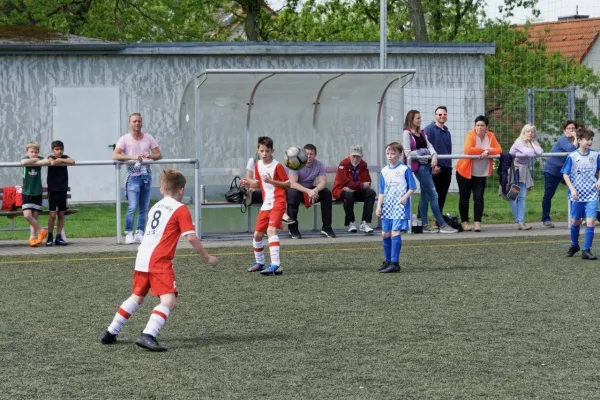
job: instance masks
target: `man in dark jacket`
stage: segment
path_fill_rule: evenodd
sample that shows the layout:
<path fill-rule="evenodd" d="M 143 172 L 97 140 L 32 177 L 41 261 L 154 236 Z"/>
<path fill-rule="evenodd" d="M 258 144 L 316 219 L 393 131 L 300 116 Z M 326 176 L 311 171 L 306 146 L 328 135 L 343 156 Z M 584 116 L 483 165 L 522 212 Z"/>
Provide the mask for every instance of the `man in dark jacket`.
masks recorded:
<path fill-rule="evenodd" d="M 445 124 L 449 115 L 445 106 L 438 106 L 435 110 L 435 121 L 424 128 L 427 138 L 433 146 L 438 155 L 447 155 L 452 154 L 452 146 L 451 133 Z M 432 169 L 433 176 L 432 177 L 435 188 L 438 195 L 438 202 L 441 214 L 443 210 L 452 179 L 452 160 L 448 159 L 439 159 L 437 166 Z"/>
<path fill-rule="evenodd" d="M 366 233 L 372 233 L 373 229 L 368 225 L 371 223 L 376 193 L 371 187 L 371 179 L 367 163 L 362 159 L 363 155 L 362 146 L 356 145 L 351 147 L 349 156 L 339 163 L 338 169 L 334 180 L 332 194 L 334 199 L 343 201 L 345 213 L 345 226 L 348 226 L 348 232 L 357 232 L 357 230 Z M 354 201 L 362 201 L 364 204 L 361 222 L 358 229 L 355 224 L 354 205 Z"/>

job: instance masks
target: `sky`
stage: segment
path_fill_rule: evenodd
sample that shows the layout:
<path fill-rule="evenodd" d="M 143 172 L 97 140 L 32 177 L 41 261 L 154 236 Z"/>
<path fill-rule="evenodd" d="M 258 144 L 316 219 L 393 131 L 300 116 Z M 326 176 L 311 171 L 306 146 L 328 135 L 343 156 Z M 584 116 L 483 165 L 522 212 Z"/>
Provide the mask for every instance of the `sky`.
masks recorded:
<path fill-rule="evenodd" d="M 578 14 L 581 15 L 587 15 L 591 18 L 600 17 L 600 1 L 596 0 L 539 0 L 537 7 L 541 12 L 541 16 L 534 20 L 535 22 L 541 22 L 556 21 L 559 17 Z M 530 10 L 519 9 L 514 12 L 514 17 L 510 18 L 510 21 L 518 24 L 526 22 L 527 18 L 534 19 Z M 491 17 L 498 15 L 497 10 L 498 6 L 504 4 L 504 0 L 487 0 L 488 4 L 487 14 Z"/>
<path fill-rule="evenodd" d="M 575 15 L 577 11 L 577 6 L 579 15 L 588 15 L 592 18 L 596 17 L 600 17 L 600 0 L 539 0 L 537 8 L 541 11 L 541 16 L 534 21 L 539 22 L 556 21 L 558 17 L 570 15 Z M 517 24 L 524 23 L 528 18 L 533 19 L 530 10 L 517 9 L 510 21 Z M 487 13 L 489 17 L 499 16 L 497 10 L 499 5 L 503 5 L 505 0 L 487 0 L 488 6 Z M 285 0 L 266 0 L 273 8 L 278 9 L 285 3 Z"/>

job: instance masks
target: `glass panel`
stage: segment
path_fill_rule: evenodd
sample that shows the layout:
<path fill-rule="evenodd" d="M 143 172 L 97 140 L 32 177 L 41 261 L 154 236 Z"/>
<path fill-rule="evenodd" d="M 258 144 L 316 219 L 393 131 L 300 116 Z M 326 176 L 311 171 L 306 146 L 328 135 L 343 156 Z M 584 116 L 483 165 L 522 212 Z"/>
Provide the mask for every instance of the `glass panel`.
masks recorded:
<path fill-rule="evenodd" d="M 385 88 L 392 80 L 398 78 L 399 74 L 346 74 L 341 77 L 330 82 L 325 89 L 319 105 L 317 125 L 318 139 L 316 145 L 319 149 L 319 158 L 329 166 L 335 166 L 344 158 L 348 156 L 349 150 L 354 143 L 362 146 L 365 162 L 375 166 L 382 160 L 378 160 L 381 145 L 377 141 L 377 121 L 378 103 Z"/>
<path fill-rule="evenodd" d="M 378 164 L 378 153 L 380 145 L 377 141 L 377 120 L 378 102 L 387 84 L 401 75 L 403 71 L 395 70 L 387 72 L 361 70 L 357 71 L 262 70 L 226 71 L 209 71 L 188 85 L 183 96 L 179 116 L 180 136 L 177 140 L 183 141 L 189 149 L 200 147 L 196 152 L 202 169 L 207 171 L 201 175 L 201 181 L 205 188 L 205 195 L 208 201 L 224 201 L 223 195 L 228 188 L 234 174 L 243 175 L 249 157 L 253 156 L 257 138 L 264 135 L 272 137 L 275 143 L 275 158 L 282 160 L 284 150 L 293 145 L 302 146 L 307 143 L 314 143 L 318 149 L 318 158 L 328 166 L 335 166 L 348 155 L 350 145 L 362 144 L 366 161 L 373 166 Z M 248 105 L 253 90 L 260 81 L 254 97 L 249 127 L 249 138 L 246 131 Z M 325 84 L 317 111 L 316 134 L 313 133 L 313 116 L 316 99 L 320 89 Z M 195 90 L 199 83 L 199 105 L 195 104 Z M 200 118 L 199 139 L 196 138 L 196 118 Z M 327 179 L 330 187 L 334 177 L 330 174 Z"/>
<path fill-rule="evenodd" d="M 314 103 L 320 88 L 325 82 L 337 74 L 276 74 L 262 83 L 257 91 L 252 112 L 250 124 L 250 136 L 253 150 L 258 136 L 271 136 L 274 140 L 275 158 L 282 161 L 284 152 L 290 146 L 303 146 L 316 140 L 313 136 L 313 117 Z"/>

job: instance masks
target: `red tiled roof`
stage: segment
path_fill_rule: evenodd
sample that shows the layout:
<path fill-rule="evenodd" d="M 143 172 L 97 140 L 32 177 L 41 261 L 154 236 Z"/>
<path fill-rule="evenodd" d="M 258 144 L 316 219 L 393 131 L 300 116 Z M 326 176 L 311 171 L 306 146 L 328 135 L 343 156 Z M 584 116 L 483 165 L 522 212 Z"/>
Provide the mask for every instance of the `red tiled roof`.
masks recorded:
<path fill-rule="evenodd" d="M 548 53 L 558 52 L 567 57 L 573 58 L 580 63 L 590 50 L 600 33 L 600 18 L 589 18 L 532 24 L 529 26 L 530 40 L 543 40 L 546 45 Z M 521 25 L 516 28 L 522 30 L 524 25 Z"/>

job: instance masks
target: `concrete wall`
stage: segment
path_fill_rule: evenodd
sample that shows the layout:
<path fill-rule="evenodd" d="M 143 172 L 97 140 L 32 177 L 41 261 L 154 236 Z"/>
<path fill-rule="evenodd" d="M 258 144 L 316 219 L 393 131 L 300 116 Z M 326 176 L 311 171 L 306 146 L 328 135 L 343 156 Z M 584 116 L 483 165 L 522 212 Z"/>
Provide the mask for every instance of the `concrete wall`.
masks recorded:
<path fill-rule="evenodd" d="M 129 114 L 138 111 L 144 115 L 144 129 L 156 137 L 165 158 L 193 158 L 195 154 L 193 132 L 184 127 L 181 114 L 182 100 L 186 86 L 198 73 L 208 68 L 285 68 L 318 69 L 333 68 L 356 69 L 375 69 L 379 67 L 378 54 L 339 54 L 328 52 L 320 54 L 180 54 L 150 54 L 152 49 L 144 48 L 140 55 L 136 49 L 114 54 L 91 55 L 69 54 L 0 54 L 0 136 L 4 145 L 0 148 L 0 161 L 18 161 L 24 153 L 25 144 L 30 140 L 39 141 L 43 149 L 49 149 L 52 138 L 52 90 L 56 87 L 120 87 L 121 129 L 125 134 Z M 473 55 L 450 50 L 445 54 L 389 54 L 387 68 L 416 68 L 417 74 L 405 89 L 392 88 L 386 101 L 385 140 L 395 140 L 407 110 L 413 107 L 422 111 L 425 123 L 432 119 L 434 107 L 440 104 L 449 106 L 449 126 L 454 135 L 456 152 L 461 152 L 464 133 L 471 127 L 473 118 L 484 110 L 484 58 L 476 48 Z M 334 98 L 336 91 L 349 96 L 349 101 L 327 102 L 319 116 L 320 132 L 315 144 L 320 148 L 319 157 L 329 165 L 334 165 L 347 155 L 348 147 L 354 143 L 362 144 L 369 158 L 375 159 L 379 150 L 373 136 L 372 110 L 367 110 L 361 100 L 360 87 L 333 87 L 328 93 Z M 285 147 L 314 140 L 306 134 L 312 118 L 311 108 L 313 97 L 299 87 L 286 87 L 287 83 L 281 80 L 262 93 L 252 115 L 252 135 L 272 135 L 281 154 Z M 199 153 L 203 167 L 244 167 L 246 159 L 245 122 L 247 108 L 245 103 L 203 98 L 216 105 L 212 110 L 221 109 L 221 113 L 209 113 L 203 117 L 203 146 Z M 0 186 L 20 183 L 19 169 L 0 168 Z M 224 97 L 237 88 L 223 86 Z M 68 154 L 77 159 L 77 149 L 69 148 Z M 215 184 L 229 180 L 216 178 Z"/>

